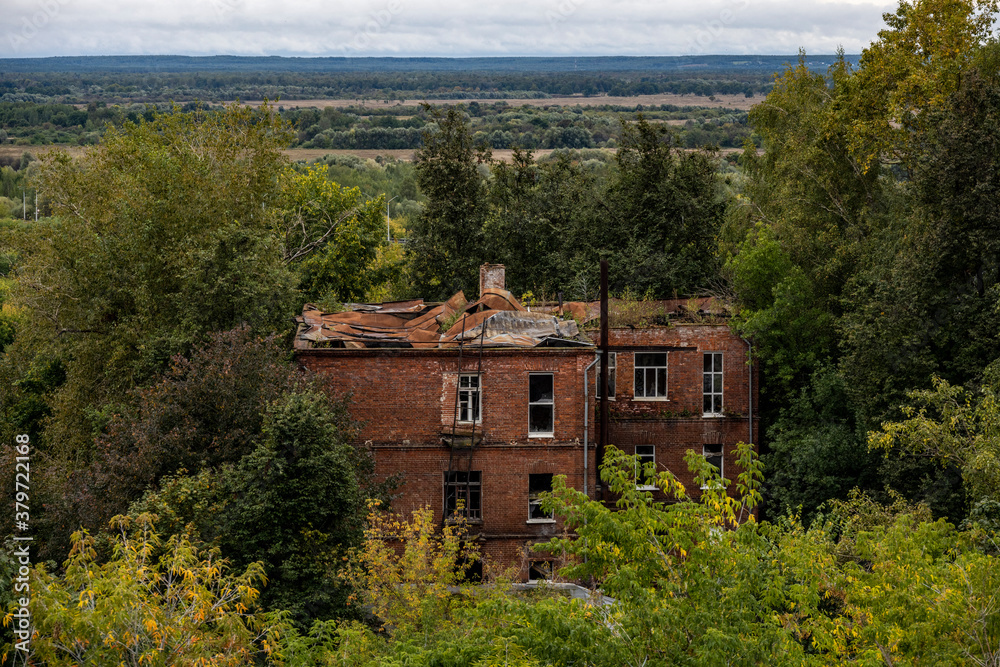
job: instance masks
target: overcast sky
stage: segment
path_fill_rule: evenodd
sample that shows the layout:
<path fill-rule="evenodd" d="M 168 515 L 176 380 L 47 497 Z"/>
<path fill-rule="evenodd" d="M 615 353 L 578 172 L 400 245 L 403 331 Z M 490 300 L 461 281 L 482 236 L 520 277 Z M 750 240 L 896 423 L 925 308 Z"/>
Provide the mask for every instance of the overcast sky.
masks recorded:
<path fill-rule="evenodd" d="M 621 0 L 508 0 L 504 2 L 460 2 L 456 0 L 355 0 L 348 2 L 305 0 L 0 0 L 0 57 L 139 54 L 335 56 L 453 56 L 765 54 L 795 54 L 800 47 L 812 54 L 833 53 L 840 45 L 849 53 L 857 53 L 874 39 L 883 25 L 881 13 L 893 10 L 897 4 L 854 0 Z"/>

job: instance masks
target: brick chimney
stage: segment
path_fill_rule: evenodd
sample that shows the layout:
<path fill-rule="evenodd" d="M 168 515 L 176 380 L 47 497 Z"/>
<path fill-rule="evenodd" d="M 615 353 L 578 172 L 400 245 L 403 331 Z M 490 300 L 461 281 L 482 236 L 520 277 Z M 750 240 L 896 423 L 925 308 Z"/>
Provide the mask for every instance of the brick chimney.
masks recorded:
<path fill-rule="evenodd" d="M 483 264 L 480 269 L 479 292 L 481 297 L 486 289 L 505 289 L 505 266 L 502 264 Z"/>

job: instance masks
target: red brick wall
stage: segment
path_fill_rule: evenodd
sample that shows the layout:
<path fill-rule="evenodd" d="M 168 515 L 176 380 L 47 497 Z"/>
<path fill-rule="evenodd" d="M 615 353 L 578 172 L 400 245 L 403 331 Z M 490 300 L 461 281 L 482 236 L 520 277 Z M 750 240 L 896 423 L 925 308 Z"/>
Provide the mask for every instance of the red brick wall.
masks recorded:
<path fill-rule="evenodd" d="M 456 449 L 450 460 L 447 447 L 382 446 L 376 448 L 376 464 L 379 475 L 388 475 L 400 471 L 404 473 L 403 485 L 399 489 L 400 496 L 394 503 L 394 509 L 405 514 L 419 507 L 428 506 L 434 510 L 436 521 L 440 522 L 444 499 L 443 475 L 450 469 L 460 471 L 482 471 L 482 532 L 487 536 L 514 535 L 526 538 L 554 534 L 555 524 L 528 523 L 528 474 L 548 473 L 567 476 L 567 485 L 582 489 L 583 471 L 582 448 L 572 444 L 531 446 L 496 444 L 473 449 L 470 466 L 468 449 Z"/>
<path fill-rule="evenodd" d="M 634 410 L 652 412 L 670 412 L 675 415 L 702 416 L 702 387 L 703 353 L 720 351 L 723 355 L 724 413 L 735 416 L 746 416 L 748 408 L 748 392 L 749 370 L 747 364 L 747 345 L 726 326 L 718 325 L 681 325 L 637 330 L 611 329 L 609 343 L 613 352 L 617 347 L 617 382 L 615 404 Z M 668 383 L 667 399 L 633 399 L 634 353 L 645 351 L 656 352 L 658 347 L 668 347 Z"/>
<path fill-rule="evenodd" d="M 724 325 L 679 324 L 674 326 L 639 329 L 613 329 L 608 332 L 611 351 L 617 350 L 617 377 L 614 401 L 610 402 L 612 418 L 609 428 L 610 443 L 633 455 L 636 445 L 654 445 L 657 469 L 673 471 L 693 497 L 698 495 L 698 489 L 683 457 L 689 449 L 701 453 L 705 444 L 723 444 L 723 475 L 734 480 L 737 473 L 735 444 L 750 440 L 749 405 L 749 385 L 751 370 L 747 363 L 747 344 Z M 634 354 L 645 351 L 653 352 L 667 347 L 667 398 L 634 398 Z M 703 355 L 708 352 L 721 352 L 723 356 L 723 416 L 703 417 Z M 753 367 L 754 412 L 757 413 L 758 371 Z M 753 424 L 753 442 L 757 441 L 759 425 L 755 417 Z M 593 416 L 597 416 L 598 410 L 595 404 Z"/>
<path fill-rule="evenodd" d="M 419 506 L 430 506 L 440 522 L 444 501 L 445 471 L 482 471 L 482 521 L 473 526 L 483 540 L 484 552 L 501 558 L 506 564 L 520 566 L 544 556 L 528 554 L 526 546 L 562 531 L 561 524 L 528 523 L 528 475 L 535 473 L 566 474 L 568 485 L 583 489 L 583 371 L 596 354 L 592 348 L 485 350 L 482 356 L 482 420 L 475 428 L 485 439 L 473 450 L 470 466 L 468 449 L 450 449 L 440 438 L 451 431 L 455 408 L 455 393 L 460 357 L 455 349 L 316 350 L 297 353 L 301 365 L 320 374 L 333 394 L 351 393 L 351 415 L 364 422 L 359 440 L 373 442 L 378 475 L 404 474 L 395 509 L 406 514 Z M 639 330 L 612 329 L 609 342 L 617 351 L 617 387 L 613 405 L 617 414 L 609 426 L 611 443 L 632 454 L 636 444 L 655 444 L 657 466 L 674 472 L 694 496 L 698 492 L 683 460 L 685 450 L 721 443 L 724 447 L 724 475 L 735 478 L 735 443 L 748 438 L 746 345 L 724 325 L 680 325 Z M 634 352 L 668 348 L 667 400 L 634 400 L 633 393 Z M 528 377 L 539 372 L 553 374 L 555 427 L 553 437 L 528 437 Z M 702 418 L 702 353 L 722 352 L 724 356 L 723 387 L 725 416 Z M 595 390 L 598 366 L 590 370 L 590 418 L 587 487 L 593 497 L 595 489 L 596 442 L 599 431 Z M 461 373 L 477 373 L 479 353 L 467 351 L 461 358 Z"/>
<path fill-rule="evenodd" d="M 351 415 L 365 423 L 359 439 L 377 443 L 412 443 L 439 444 L 442 432 L 450 430 L 455 408 L 454 388 L 458 371 L 458 352 L 451 350 L 320 350 L 298 353 L 299 364 L 322 375 L 328 388 L 336 395 L 352 392 Z M 591 360 L 593 351 L 574 349 L 517 349 L 484 352 L 482 360 L 482 419 L 481 428 L 487 443 L 534 442 L 544 445 L 551 441 L 567 443 L 583 436 L 583 366 Z M 555 428 L 552 438 L 528 437 L 528 378 L 531 373 L 553 373 Z M 477 373 L 478 354 L 467 352 L 462 359 L 462 373 Z"/>

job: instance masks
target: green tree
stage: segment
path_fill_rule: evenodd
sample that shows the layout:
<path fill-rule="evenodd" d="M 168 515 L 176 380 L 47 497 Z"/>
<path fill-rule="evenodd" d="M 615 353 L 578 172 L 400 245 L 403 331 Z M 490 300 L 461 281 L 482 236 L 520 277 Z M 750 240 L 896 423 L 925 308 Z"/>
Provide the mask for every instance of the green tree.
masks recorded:
<path fill-rule="evenodd" d="M 450 621 L 468 607 L 467 595 L 471 594 L 465 575 L 470 565 L 481 556 L 476 542 L 464 540 L 468 527 L 460 523 L 446 525 L 438 532 L 430 508 L 416 509 L 409 521 L 385 511 L 378 502 L 370 502 L 364 542 L 352 554 L 352 564 L 344 574 L 354 584 L 359 602 L 369 606 L 376 617 L 399 634 L 428 635 Z M 454 595 L 454 588 L 464 585 L 461 595 Z M 392 541 L 401 542 L 401 554 Z"/>
<path fill-rule="evenodd" d="M 227 503 L 221 517 L 223 522 L 222 549 L 239 564 L 262 560 L 271 583 L 261 599 L 266 608 L 289 610 L 296 621 L 303 623 L 345 615 L 346 588 L 337 581 L 337 553 L 360 541 L 365 512 L 362 483 L 370 480 L 373 469 L 368 453 L 354 448 L 348 441 L 352 431 L 345 407 L 334 403 L 320 391 L 288 394 L 268 407 L 260 440 L 254 450 L 222 477 L 222 494 L 238 500 Z"/>
<path fill-rule="evenodd" d="M 775 524 L 757 523 L 749 512 L 759 499 L 760 465 L 749 446 L 739 446 L 741 471 L 734 486 L 721 478 L 699 453 L 688 452 L 687 462 L 695 471 L 700 496 L 694 500 L 671 474 L 647 463 L 641 470 L 646 485 L 654 485 L 670 500 L 664 504 L 636 486 L 636 459 L 610 447 L 600 476 L 616 494 L 615 508 L 588 498 L 557 477 L 545 504 L 555 510 L 577 535 L 553 539 L 547 547 L 568 557 L 562 575 L 587 578 L 597 589 L 588 601 L 565 598 L 542 588 L 533 595 L 520 595 L 498 583 L 474 593 L 460 584 L 445 592 L 443 582 L 453 581 L 462 540 L 452 531 L 435 535 L 424 512 L 408 523 L 377 514 L 353 569 L 364 598 L 386 624 L 378 634 L 355 625 L 337 629 L 316 625 L 308 638 L 294 638 L 298 656 L 354 664 L 483 665 L 759 665 L 991 664 L 1000 654 L 1000 616 L 995 599 L 1000 575 L 993 557 L 978 550 L 972 534 L 960 532 L 943 520 L 932 521 L 928 510 L 897 497 L 889 507 L 862 493 L 852 493 L 849 500 L 831 503 L 825 516 L 806 529 L 794 514 Z M 400 550 L 386 541 L 406 537 Z"/>
<path fill-rule="evenodd" d="M 489 160 L 489 148 L 476 149 L 468 123 L 461 107 L 451 107 L 444 114 L 428 105 L 424 109 L 436 120 L 437 130 L 425 133 L 423 146 L 416 154 L 418 183 L 427 200 L 423 211 L 413 225 L 410 240 L 410 266 L 414 291 L 426 297 L 446 299 L 460 289 L 471 295 L 478 291 L 478 271 L 483 255 L 483 224 L 486 214 L 486 183 L 478 167 Z"/>
<path fill-rule="evenodd" d="M 991 33 L 998 5 L 994 0 L 905 0 L 900 2 L 895 13 L 882 14 L 888 28 L 879 32 L 878 39 L 863 51 L 852 92 L 853 104 L 844 106 L 843 110 L 853 129 L 851 152 L 864 172 L 879 160 L 901 160 L 908 168 L 913 147 L 918 146 L 923 136 L 933 125 L 932 116 L 960 86 L 966 72 L 973 67 L 981 47 L 992 40 Z"/>
<path fill-rule="evenodd" d="M 289 169 L 283 174 L 281 203 L 284 228 L 284 261 L 292 263 L 300 275 L 300 290 L 305 300 L 316 302 L 354 301 L 364 298 L 366 293 L 390 277 L 375 269 L 378 249 L 385 244 L 385 196 L 363 202 L 359 188 L 343 188 L 329 179 L 328 166 L 317 166 L 301 172 Z"/>
<path fill-rule="evenodd" d="M 69 457 L 88 458 L 94 423 L 87 414 L 162 370 L 172 355 L 184 351 L 208 332 L 246 324 L 263 333 L 283 328 L 293 301 L 293 277 L 283 263 L 272 211 L 278 195 L 278 177 L 286 162 L 280 151 L 289 138 L 288 130 L 269 106 L 256 110 L 235 105 L 219 112 L 164 113 L 108 131 L 102 143 L 77 161 L 58 151 L 44 158 L 37 184 L 57 218 L 15 237 L 21 252 L 11 301 L 30 316 L 23 348 L 14 347 L 14 354 L 68 357 L 67 380 L 53 395 L 48 449 Z"/>
<path fill-rule="evenodd" d="M 709 151 L 682 151 L 668 126 L 651 124 L 639 113 L 635 123 L 624 123 L 616 159 L 617 170 L 612 174 L 598 212 L 590 229 L 589 245 L 593 252 L 609 259 L 610 279 L 619 290 L 629 287 L 638 292 L 653 291 L 656 295 L 691 294 L 707 289 L 717 273 L 715 240 L 723 220 L 725 204 L 717 176 L 715 156 Z"/>
<path fill-rule="evenodd" d="M 909 392 L 910 404 L 902 407 L 903 420 L 883 423 L 880 430 L 868 433 L 869 447 L 887 452 L 898 448 L 915 455 L 929 457 L 943 464 L 954 464 L 960 468 L 969 494 L 973 502 L 1000 501 L 1000 407 L 995 389 L 996 369 L 994 365 L 991 375 L 992 382 L 974 393 L 935 377 L 933 389 Z"/>
<path fill-rule="evenodd" d="M 306 389 L 282 394 L 267 406 L 261 430 L 251 450 L 237 462 L 191 474 L 183 470 L 162 480 L 159 490 L 149 492 L 129 510 L 132 515 L 150 512 L 162 517 L 166 530 L 181 531 L 189 524 L 203 542 L 216 544 L 238 568 L 260 561 L 270 584 L 260 599 L 264 609 L 289 611 L 290 618 L 304 628 L 317 619 L 341 618 L 354 613 L 345 607 L 349 591 L 338 578 L 346 550 L 360 541 L 365 512 L 364 497 L 383 497 L 383 487 L 372 483 L 374 469 L 370 454 L 347 443 L 353 431 L 344 404 L 333 403 L 322 391 Z"/>
<path fill-rule="evenodd" d="M 308 390 L 309 381 L 288 359 L 284 340 L 272 336 L 265 338 L 254 335 L 247 326 L 230 331 L 211 334 L 205 344 L 197 346 L 188 357 L 175 356 L 170 367 L 149 386 L 132 390 L 126 402 L 116 407 L 97 443 L 97 454 L 89 467 L 72 476 L 62 494 L 75 501 L 64 509 L 68 514 L 55 517 L 48 538 L 53 539 L 59 532 L 55 525 L 82 526 L 96 532 L 114 515 L 121 514 L 149 488 L 155 488 L 164 476 L 177 474 L 182 468 L 192 474 L 226 464 L 235 464 L 254 450 L 255 442 L 260 440 L 267 408 L 285 394 Z"/>
<path fill-rule="evenodd" d="M 824 504 L 831 499 L 846 498 L 852 489 L 878 489 L 882 480 L 878 457 L 858 445 L 865 435 L 843 378 L 836 367 L 824 366 L 815 371 L 809 383 L 777 412 L 777 418 L 767 426 L 768 453 L 762 457 L 768 470 L 768 483 L 763 491 L 769 516 L 778 517 L 797 512 L 807 524 L 822 513 Z"/>
<path fill-rule="evenodd" d="M 61 578 L 39 565 L 33 574 L 31 604 L 35 633 L 31 641 L 33 662 L 51 667 L 85 664 L 230 666 L 249 664 L 255 657 L 272 653 L 285 625 L 279 617 L 254 611 L 261 586 L 266 582 L 260 563 L 251 564 L 241 572 L 231 572 L 216 550 L 200 550 L 184 536 L 176 535 L 164 540 L 157 534 L 152 515 L 142 515 L 134 522 L 119 516 L 113 525 L 117 533 L 114 556 L 104 563 L 97 562 L 93 539 L 85 533 L 74 534 L 74 546 Z"/>
<path fill-rule="evenodd" d="M 810 72 L 803 61 L 788 70 L 749 118 L 763 141 L 763 156 L 750 146 L 744 155 L 745 185 L 722 234 L 726 272 L 741 304 L 736 326 L 758 342 L 765 392 L 762 410 L 774 441 L 769 462 L 776 471 L 800 470 L 799 455 L 820 443 L 812 436 L 826 432 L 827 461 L 855 462 L 838 468 L 838 478 L 777 474 L 772 483 L 800 485 L 769 496 L 812 498 L 803 509 L 811 517 L 823 493 L 836 488 L 841 495 L 857 483 L 876 489 L 887 483 L 932 503 L 936 511 L 960 520 L 964 511 L 956 476 L 906 456 L 885 462 L 876 479 L 870 475 L 862 434 L 881 421 L 894 419 L 907 391 L 928 386 L 933 373 L 956 383 L 972 382 L 1000 353 L 995 307 L 998 274 L 994 236 L 995 82 L 978 71 L 997 57 L 987 34 L 996 8 L 991 2 L 904 1 L 853 71 L 841 58 L 824 77 Z M 836 373 L 847 400 L 833 400 L 840 413 L 817 409 L 830 382 L 816 383 L 815 378 Z M 813 423 L 797 423 L 782 416 L 794 414 Z M 812 490 L 799 484 L 806 478 L 818 485 Z"/>
<path fill-rule="evenodd" d="M 515 295 L 530 291 L 536 294 L 552 294 L 570 287 L 576 272 L 587 269 L 597 255 L 588 245 L 590 238 L 587 232 L 595 217 L 602 182 L 564 154 L 554 161 L 536 163 L 531 153 L 515 147 L 510 164 L 499 160 L 492 162 L 489 189 L 489 211 L 484 226 L 484 242 L 488 260 L 506 265 L 507 286 Z"/>

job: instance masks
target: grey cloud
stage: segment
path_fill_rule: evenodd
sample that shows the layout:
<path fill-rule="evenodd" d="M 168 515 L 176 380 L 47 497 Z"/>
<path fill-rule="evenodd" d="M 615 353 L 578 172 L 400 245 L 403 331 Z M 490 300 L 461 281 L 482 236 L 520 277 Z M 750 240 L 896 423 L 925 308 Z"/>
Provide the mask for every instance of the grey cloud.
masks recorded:
<path fill-rule="evenodd" d="M 113 0 L 8 0 L 4 25 L 0 30 L 0 57 L 94 54 L 170 54 L 381 55 L 562 55 L 583 54 L 672 55 L 699 51 L 707 53 L 795 53 L 800 46 L 813 53 L 830 52 L 842 45 L 850 52 L 860 51 L 882 28 L 881 14 L 893 7 L 888 4 L 848 4 L 840 2 L 796 2 L 792 0 L 687 0 L 670 4 L 637 0 L 611 3 L 588 0 L 517 0 L 507 3 L 440 3 L 429 0 L 373 0 L 351 3 L 308 2 L 278 3 L 268 0 L 185 0 L 149 5 Z"/>

